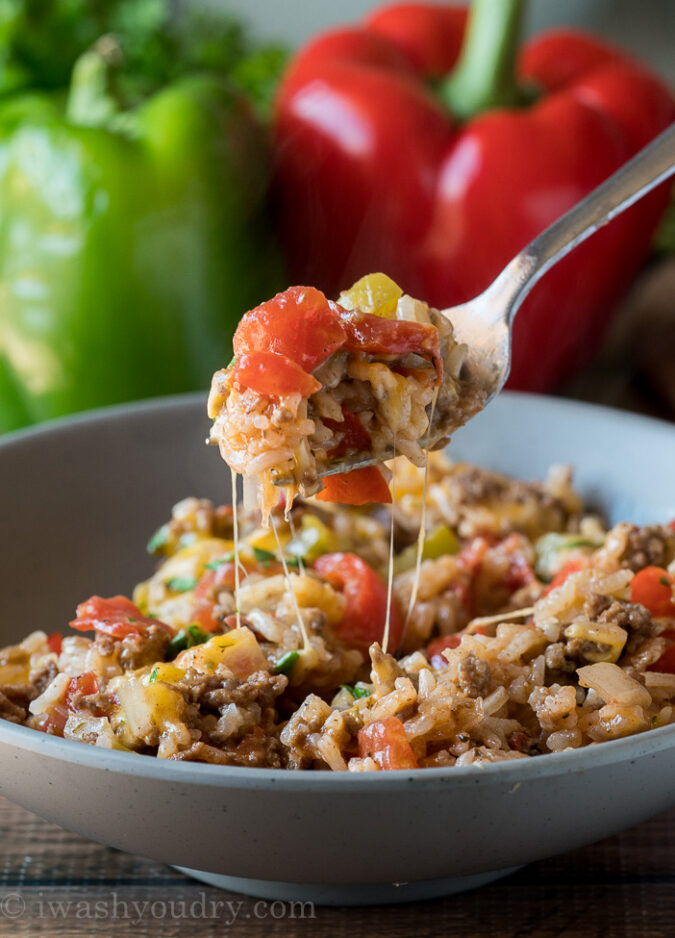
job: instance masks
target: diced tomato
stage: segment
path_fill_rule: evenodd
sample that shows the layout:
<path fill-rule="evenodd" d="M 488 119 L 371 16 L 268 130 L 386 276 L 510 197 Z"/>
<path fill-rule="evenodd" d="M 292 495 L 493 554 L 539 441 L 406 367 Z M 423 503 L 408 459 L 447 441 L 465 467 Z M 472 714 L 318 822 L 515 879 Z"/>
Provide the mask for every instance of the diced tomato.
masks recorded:
<path fill-rule="evenodd" d="M 316 496 L 318 500 L 358 506 L 373 503 L 390 503 L 392 499 L 390 490 L 380 470 L 375 466 L 367 466 L 352 470 L 348 473 L 340 473 L 327 476 L 322 479 L 324 487 Z"/>
<path fill-rule="evenodd" d="M 480 535 L 473 538 L 465 544 L 457 556 L 458 576 L 449 584 L 449 588 L 459 599 L 470 616 L 474 616 L 476 607 L 475 590 L 475 581 L 481 570 L 481 566 L 486 553 L 498 540 L 492 535 Z"/>
<path fill-rule="evenodd" d="M 522 731 L 515 731 L 508 737 L 507 741 L 510 749 L 518 752 L 522 752 L 528 749 L 532 740 L 527 734 Z"/>
<path fill-rule="evenodd" d="M 631 582 L 631 600 L 644 606 L 656 617 L 675 617 L 675 601 L 673 595 L 673 580 L 667 570 L 654 566 L 649 566 L 636 573 Z"/>
<path fill-rule="evenodd" d="M 195 605 L 192 614 L 193 621 L 197 623 L 207 632 L 219 632 L 223 631 L 221 621 L 215 617 L 214 611 L 217 594 L 219 588 L 235 589 L 235 562 L 224 562 L 219 564 L 215 570 L 206 570 L 200 579 L 194 593 Z"/>
<path fill-rule="evenodd" d="M 367 452 L 371 450 L 372 444 L 371 437 L 361 421 L 355 414 L 349 411 L 343 405 L 342 409 L 343 417 L 342 422 L 323 417 L 322 422 L 337 436 L 338 444 L 329 451 L 329 456 L 340 457 L 351 451 L 362 452 Z"/>
<path fill-rule="evenodd" d="M 76 677 L 72 678 L 67 687 L 65 698 L 65 705 L 68 710 L 73 710 L 73 700 L 77 694 L 88 695 L 96 694 L 101 689 L 97 675 L 93 672 L 86 672 Z M 92 712 L 96 716 L 104 716 L 104 711 L 98 708 L 93 708 Z"/>
<path fill-rule="evenodd" d="M 314 378 L 288 357 L 274 352 L 251 352 L 239 354 L 232 368 L 231 380 L 234 385 L 244 389 L 250 389 L 263 396 L 272 397 L 295 393 L 299 393 L 304 399 L 321 389 L 321 384 Z"/>
<path fill-rule="evenodd" d="M 69 714 L 68 709 L 62 704 L 56 704 L 49 712 L 40 716 L 36 722 L 36 728 L 45 733 L 62 737 Z"/>
<path fill-rule="evenodd" d="M 457 634 L 452 634 L 439 637 L 430 642 L 425 651 L 425 655 L 433 668 L 438 669 L 446 667 L 448 663 L 442 652 L 447 649 L 453 649 L 459 647 L 461 640 L 461 635 Z"/>
<path fill-rule="evenodd" d="M 332 586 L 342 591 L 346 601 L 345 615 L 341 623 L 333 628 L 342 641 L 366 653 L 373 642 L 383 640 L 387 608 L 387 585 L 382 577 L 357 555 L 349 553 L 331 553 L 319 557 L 314 566 L 315 571 Z M 396 599 L 392 596 L 390 616 L 390 633 L 388 647 L 390 651 L 395 651 L 400 643 L 404 624 Z"/>
<path fill-rule="evenodd" d="M 650 671 L 663 672 L 675 674 L 675 630 L 666 630 L 661 637 L 665 638 L 669 643 L 660 658 L 652 665 L 646 669 Z"/>
<path fill-rule="evenodd" d="M 468 543 L 464 545 L 457 557 L 458 564 L 461 569 L 474 573 L 480 566 L 488 549 L 493 546 L 498 541 L 492 536 L 481 535 L 472 538 Z"/>
<path fill-rule="evenodd" d="M 157 626 L 172 635 L 174 631 L 170 626 L 158 620 L 145 617 L 134 603 L 125 596 L 118 595 L 107 599 L 95 595 L 77 606 L 76 618 L 69 623 L 71 627 L 80 631 L 95 631 L 101 634 L 105 634 L 117 639 L 122 639 L 128 636 L 144 636 L 151 625 Z"/>
<path fill-rule="evenodd" d="M 536 581 L 536 576 L 525 554 L 527 543 L 521 534 L 511 534 L 500 543 L 499 548 L 506 553 L 509 563 L 508 567 L 502 579 L 503 585 L 513 592 Z"/>
<path fill-rule="evenodd" d="M 370 757 L 375 760 L 383 770 L 407 769 L 419 768 L 418 761 L 406 736 L 402 722 L 393 715 L 369 724 L 358 732 L 359 757 L 364 758 Z"/>
<path fill-rule="evenodd" d="M 62 650 L 63 637 L 61 633 L 55 632 L 49 635 L 47 639 L 47 643 L 51 651 L 55 654 L 60 655 Z"/>
<path fill-rule="evenodd" d="M 443 362 L 440 352 L 438 330 L 432 325 L 410 321 L 392 320 L 381 317 L 374 314 L 358 311 L 343 313 L 342 320 L 347 332 L 347 338 L 343 348 L 349 351 L 358 351 L 377 356 L 385 355 L 398 356 L 414 353 L 433 362 L 437 373 L 437 382 L 443 378 Z"/>
<path fill-rule="evenodd" d="M 575 561 L 571 561 L 564 565 L 544 590 L 542 596 L 547 596 L 550 592 L 563 584 L 571 574 L 578 572 L 586 567 L 581 561 Z"/>
<path fill-rule="evenodd" d="M 312 287 L 294 286 L 245 314 L 237 327 L 233 341 L 235 356 L 250 352 L 275 352 L 290 359 L 306 372 L 310 372 L 344 344 L 347 333 L 340 319 L 340 307 L 328 300 L 322 292 Z"/>

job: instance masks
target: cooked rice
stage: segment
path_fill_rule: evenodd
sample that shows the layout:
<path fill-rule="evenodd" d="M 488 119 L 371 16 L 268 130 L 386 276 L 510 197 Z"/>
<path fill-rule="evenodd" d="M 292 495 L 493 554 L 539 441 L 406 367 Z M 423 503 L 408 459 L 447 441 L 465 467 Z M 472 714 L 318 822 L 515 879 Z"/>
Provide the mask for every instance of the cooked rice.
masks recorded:
<path fill-rule="evenodd" d="M 450 465 L 438 454 L 429 461 L 428 530 L 449 522 L 460 537 L 460 550 L 423 561 L 416 603 L 397 654 L 385 654 L 376 640 L 366 656 L 341 636 L 347 597 L 311 569 L 316 556 L 336 551 L 357 553 L 383 573 L 387 562 L 389 508 L 345 509 L 298 502 L 288 523 L 277 517 L 278 536 L 288 558 L 308 534 L 304 557 L 287 580 L 274 556 L 275 545 L 252 512 L 241 512 L 240 629 L 234 629 L 235 601 L 231 579 L 216 577 L 232 551 L 232 510 L 198 499 L 183 499 L 153 541 L 162 560 L 154 576 L 137 587 L 134 600 L 142 612 L 180 632 L 206 612 L 215 626 L 215 637 L 168 660 L 168 637 L 150 629 L 145 639 L 67 635 L 58 654 L 41 631 L 0 652 L 0 714 L 6 719 L 93 745 L 171 758 L 223 764 L 340 771 L 379 771 L 389 766 L 384 751 L 369 745 L 368 728 L 398 727 L 408 748 L 406 767 L 451 767 L 526 758 L 609 741 L 673 722 L 675 675 L 659 671 L 658 662 L 672 640 L 675 617 L 656 617 L 630 599 L 634 573 L 656 560 L 675 576 L 675 532 L 672 527 L 619 524 L 607 532 L 597 517 L 584 514 L 567 469 L 555 469 L 544 483 L 523 483 L 463 464 Z M 401 461 L 394 468 L 401 497 L 394 510 L 397 558 L 414 543 L 424 474 Z M 551 591 L 535 571 L 544 548 L 549 579 L 573 559 L 578 569 Z M 405 568 L 395 576 L 394 592 L 401 610 L 407 608 L 416 571 Z M 97 692 L 85 692 L 75 679 L 85 674 L 96 679 Z M 213 643 L 231 641 L 233 650 L 219 657 Z M 305 644 L 295 609 L 296 601 L 309 641 Z M 292 665 L 278 673 L 284 659 Z"/>

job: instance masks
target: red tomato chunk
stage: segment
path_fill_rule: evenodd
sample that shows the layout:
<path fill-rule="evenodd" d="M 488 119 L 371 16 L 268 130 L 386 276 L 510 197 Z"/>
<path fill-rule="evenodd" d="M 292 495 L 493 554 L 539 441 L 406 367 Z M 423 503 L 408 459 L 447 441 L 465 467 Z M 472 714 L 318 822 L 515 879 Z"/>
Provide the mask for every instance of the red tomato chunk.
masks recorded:
<path fill-rule="evenodd" d="M 418 762 L 411 746 L 407 739 L 403 725 L 396 717 L 391 716 L 371 723 L 358 732 L 359 757 L 364 758 L 370 757 L 375 760 L 382 769 L 386 770 L 418 768 Z"/>

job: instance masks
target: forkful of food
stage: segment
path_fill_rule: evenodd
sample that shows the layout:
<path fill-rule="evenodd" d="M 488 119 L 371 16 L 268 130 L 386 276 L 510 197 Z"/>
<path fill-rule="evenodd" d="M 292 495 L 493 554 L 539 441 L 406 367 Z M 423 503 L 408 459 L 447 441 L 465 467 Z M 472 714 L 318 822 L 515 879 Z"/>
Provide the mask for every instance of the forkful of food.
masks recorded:
<path fill-rule="evenodd" d="M 245 503 L 260 506 L 265 524 L 283 491 L 288 512 L 296 495 L 352 505 L 391 501 L 384 462 L 399 454 L 422 466 L 428 450 L 444 447 L 452 433 L 482 409 L 502 389 L 510 370 L 512 325 L 520 305 L 540 277 L 586 238 L 675 173 L 675 124 L 671 126 L 631 160 L 523 249 L 482 294 L 467 303 L 440 311 L 407 295 L 385 274 L 366 275 L 334 302 L 312 287 L 294 286 L 245 314 L 234 335 L 234 359 L 214 376 L 207 410 L 213 422 L 210 438 L 233 471 L 243 475 Z"/>

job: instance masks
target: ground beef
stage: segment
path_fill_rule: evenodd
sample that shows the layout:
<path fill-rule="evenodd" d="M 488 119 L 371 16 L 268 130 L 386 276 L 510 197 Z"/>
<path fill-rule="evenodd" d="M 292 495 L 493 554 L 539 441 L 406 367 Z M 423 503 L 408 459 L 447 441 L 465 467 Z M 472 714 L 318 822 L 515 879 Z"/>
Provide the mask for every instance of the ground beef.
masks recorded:
<path fill-rule="evenodd" d="M 568 673 L 576 670 L 577 662 L 565 654 L 568 650 L 564 642 L 556 642 L 547 647 L 544 654 L 546 667 L 551 672 L 563 672 Z"/>
<path fill-rule="evenodd" d="M 611 605 L 613 601 L 611 597 L 605 594 L 599 593 L 593 595 L 585 601 L 582 610 L 582 615 L 595 622 L 601 614 Z"/>
<path fill-rule="evenodd" d="M 224 764 L 262 766 L 281 766 L 281 749 L 277 737 L 275 701 L 286 688 L 288 681 L 284 675 L 273 675 L 263 670 L 254 673 L 244 680 L 237 679 L 227 668 L 221 667 L 209 676 L 190 668 L 183 680 L 176 685 L 188 705 L 186 723 L 190 729 L 198 731 L 201 743 L 207 747 L 206 756 L 211 748 L 226 754 Z M 214 761 L 196 755 L 196 761 Z"/>
<path fill-rule="evenodd" d="M 478 468 L 471 466 L 458 466 L 451 478 L 453 483 L 459 490 L 461 494 L 461 501 L 465 504 L 475 504 L 482 501 L 496 499 L 502 496 L 508 487 L 507 480 L 490 474 Z"/>
<path fill-rule="evenodd" d="M 651 625 L 651 614 L 643 605 L 631 603 L 623 603 L 615 600 L 600 613 L 597 619 L 598 623 L 617 625 L 629 632 L 637 632 L 643 635 L 647 634 Z"/>
<path fill-rule="evenodd" d="M 117 703 L 117 700 L 114 695 L 104 692 L 100 692 L 92 694 L 87 694 L 77 693 L 72 696 L 71 701 L 71 706 L 73 710 L 85 710 L 97 717 L 109 714 Z"/>
<path fill-rule="evenodd" d="M 15 723 L 20 724 L 24 722 L 28 715 L 28 709 L 30 702 L 38 696 L 38 692 L 33 684 L 24 683 L 20 684 L 0 685 L 0 718 Z"/>
<path fill-rule="evenodd" d="M 666 567 L 672 552 L 673 532 L 668 527 L 657 525 L 640 527 L 631 526 L 627 536 L 627 545 L 621 557 L 621 565 L 636 572 L 645 567 L 650 566 Z"/>
<path fill-rule="evenodd" d="M 201 741 L 196 742 L 186 749 L 178 752 L 169 757 L 174 760 L 249 767 L 282 768 L 281 748 L 277 738 L 260 732 L 252 731 L 233 748 L 219 748 Z"/>
<path fill-rule="evenodd" d="M 226 668 L 218 668 L 214 673 L 209 675 L 190 669 L 185 676 L 176 686 L 184 695 L 187 702 L 212 711 L 220 711 L 223 707 L 232 703 L 245 707 L 255 703 L 263 710 L 273 707 L 276 699 L 287 687 L 288 679 L 283 675 L 273 675 L 263 670 L 255 672 L 244 680 L 239 680 Z"/>
<path fill-rule="evenodd" d="M 50 661 L 44 669 L 35 676 L 32 682 L 36 691 L 36 696 L 40 696 L 46 689 L 59 672 L 58 666 L 55 661 Z"/>
<path fill-rule="evenodd" d="M 134 670 L 164 660 L 170 643 L 170 637 L 166 630 L 156 625 L 150 625 L 145 636 L 126 636 L 119 644 L 119 662 L 124 670 Z"/>
<path fill-rule="evenodd" d="M 308 768 L 317 757 L 318 753 L 316 747 L 325 722 L 330 716 L 332 712 L 331 707 L 324 701 L 316 695 L 310 694 L 293 716 L 289 719 L 280 736 L 281 741 L 287 749 L 287 768 L 300 769 Z"/>
<path fill-rule="evenodd" d="M 464 694 L 473 698 L 486 696 L 489 688 L 491 674 L 489 663 L 471 654 L 459 662 L 457 670 L 457 681 Z"/>

